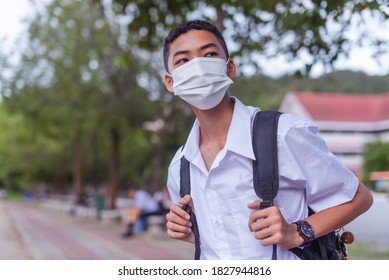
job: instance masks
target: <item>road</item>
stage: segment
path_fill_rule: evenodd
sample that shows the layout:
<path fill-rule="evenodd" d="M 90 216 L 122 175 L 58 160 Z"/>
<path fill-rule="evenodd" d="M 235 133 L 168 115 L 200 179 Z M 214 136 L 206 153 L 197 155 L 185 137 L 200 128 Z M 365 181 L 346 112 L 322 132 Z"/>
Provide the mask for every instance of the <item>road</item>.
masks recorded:
<path fill-rule="evenodd" d="M 163 230 L 159 232 L 143 233 L 126 239 L 121 237 L 124 227 L 120 222 L 102 222 L 95 219 L 76 216 L 57 210 L 45 208 L 38 204 L 21 202 L 0 201 L 0 259 L 7 260 L 27 260 L 31 259 L 50 260 L 85 260 L 93 260 L 97 259 L 118 260 L 136 259 L 140 260 L 193 259 L 193 248 L 190 244 L 170 239 Z"/>
<path fill-rule="evenodd" d="M 140 260 L 168 260 L 193 259 L 193 246 L 184 242 L 176 241 L 168 238 L 165 231 L 143 233 L 127 239 L 121 237 L 124 227 L 120 222 L 102 222 L 95 219 L 76 216 L 57 210 L 43 207 L 35 203 L 0 201 L 0 260 L 25 260 L 34 259 L 49 260 L 53 259 L 68 260 L 76 259 L 81 260 L 85 259 L 92 260 L 96 259 L 127 260 L 135 259 Z M 358 242 L 375 243 L 380 248 L 389 250 L 389 200 L 386 195 L 375 196 L 374 203 L 370 210 L 344 228 L 353 232 Z"/>

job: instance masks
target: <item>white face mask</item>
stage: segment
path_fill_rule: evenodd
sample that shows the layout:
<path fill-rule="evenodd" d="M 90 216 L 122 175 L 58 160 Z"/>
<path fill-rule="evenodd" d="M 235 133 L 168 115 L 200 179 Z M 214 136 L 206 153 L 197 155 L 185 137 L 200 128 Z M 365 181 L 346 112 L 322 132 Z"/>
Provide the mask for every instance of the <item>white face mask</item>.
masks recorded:
<path fill-rule="evenodd" d="M 220 58 L 211 58 L 197 57 L 174 69 L 171 76 L 173 79 L 173 93 L 178 96 L 191 105 L 202 110 L 207 110 L 213 108 L 219 104 L 223 98 L 228 88 L 233 82 L 227 75 L 226 71 L 227 69 L 225 60 Z"/>

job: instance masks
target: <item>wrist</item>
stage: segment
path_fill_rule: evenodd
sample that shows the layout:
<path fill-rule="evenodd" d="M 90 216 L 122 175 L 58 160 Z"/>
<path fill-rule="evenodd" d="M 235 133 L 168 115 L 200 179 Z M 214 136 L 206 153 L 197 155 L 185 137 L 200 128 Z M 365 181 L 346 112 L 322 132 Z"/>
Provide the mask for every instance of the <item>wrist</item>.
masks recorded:
<path fill-rule="evenodd" d="M 298 239 L 300 243 L 299 244 L 298 246 L 308 246 L 314 241 L 315 237 L 315 233 L 314 229 L 308 222 L 303 220 L 300 220 L 293 223 L 294 225 L 295 223 L 296 227 L 297 234 L 300 238 Z"/>
<path fill-rule="evenodd" d="M 293 244 L 292 248 L 302 246 L 300 245 L 304 243 L 304 240 L 300 235 L 297 228 L 297 224 L 293 223 L 291 224 L 292 228 L 292 235 L 293 239 L 292 240 Z"/>

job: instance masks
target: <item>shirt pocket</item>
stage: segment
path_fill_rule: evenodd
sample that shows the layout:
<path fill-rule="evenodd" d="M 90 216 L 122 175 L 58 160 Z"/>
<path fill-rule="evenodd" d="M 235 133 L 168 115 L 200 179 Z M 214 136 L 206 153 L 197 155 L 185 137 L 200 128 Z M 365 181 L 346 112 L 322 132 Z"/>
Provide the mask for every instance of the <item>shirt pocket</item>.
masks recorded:
<path fill-rule="evenodd" d="M 246 206 L 250 203 L 258 199 L 260 199 L 255 195 L 253 195 L 249 194 L 251 195 L 246 195 L 238 197 L 233 198 L 229 200 L 227 204 L 229 205 L 229 210 L 231 213 L 235 213 L 247 210 L 247 212 L 251 212 L 251 210 Z"/>
<path fill-rule="evenodd" d="M 248 208 L 248 204 L 259 198 L 254 194 L 245 195 L 226 200 L 223 207 L 222 214 L 224 221 L 224 223 L 228 225 L 229 229 L 228 230 L 234 235 L 240 235 L 245 232 L 247 233 L 249 232 L 248 223 L 250 215 L 253 210 Z"/>

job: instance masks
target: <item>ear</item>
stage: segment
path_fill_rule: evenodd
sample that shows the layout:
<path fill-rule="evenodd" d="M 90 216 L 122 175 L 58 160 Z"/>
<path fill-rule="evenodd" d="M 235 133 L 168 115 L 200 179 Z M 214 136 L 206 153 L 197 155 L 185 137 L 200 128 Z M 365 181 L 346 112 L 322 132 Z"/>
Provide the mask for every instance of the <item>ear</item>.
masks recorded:
<path fill-rule="evenodd" d="M 232 58 L 229 58 L 229 62 L 227 64 L 227 74 L 230 79 L 233 79 L 235 77 L 236 73 L 236 66 Z"/>
<path fill-rule="evenodd" d="M 164 78 L 164 82 L 167 90 L 171 93 L 173 93 L 173 78 L 166 73 L 165 72 Z"/>

